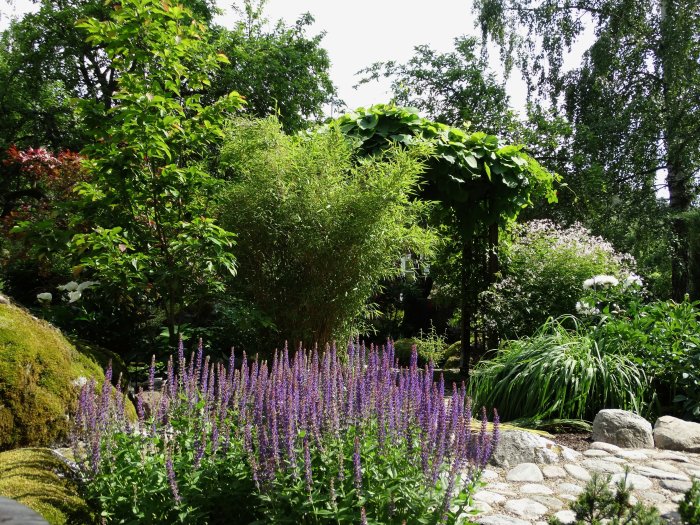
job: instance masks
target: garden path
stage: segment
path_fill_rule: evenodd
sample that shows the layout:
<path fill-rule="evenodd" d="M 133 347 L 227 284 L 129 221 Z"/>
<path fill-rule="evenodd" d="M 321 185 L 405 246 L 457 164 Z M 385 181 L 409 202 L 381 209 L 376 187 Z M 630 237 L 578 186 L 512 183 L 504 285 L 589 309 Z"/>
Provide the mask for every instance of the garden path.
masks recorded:
<path fill-rule="evenodd" d="M 474 494 L 475 506 L 480 512 L 474 521 L 482 525 L 545 525 L 550 516 L 555 515 L 564 523 L 574 522 L 574 514 L 569 508 L 569 503 L 577 498 L 594 472 L 612 476 L 612 483 L 624 477 L 625 466 L 629 467 L 628 483 L 632 489 L 632 503 L 639 501 L 656 507 L 667 522 L 681 523 L 677 511 L 679 502 L 690 487 L 693 478 L 700 478 L 700 454 L 656 449 L 625 449 L 607 443 L 593 442 L 588 450 L 553 464 L 522 463 L 510 468 L 489 467 L 483 471 L 482 480 L 487 484 Z"/>

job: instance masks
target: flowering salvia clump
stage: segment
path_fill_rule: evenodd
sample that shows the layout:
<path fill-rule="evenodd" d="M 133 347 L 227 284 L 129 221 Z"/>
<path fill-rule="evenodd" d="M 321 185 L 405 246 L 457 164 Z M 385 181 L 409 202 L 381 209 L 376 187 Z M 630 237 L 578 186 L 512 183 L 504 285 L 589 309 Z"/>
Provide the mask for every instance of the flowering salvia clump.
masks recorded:
<path fill-rule="evenodd" d="M 468 518 L 466 511 L 481 468 L 487 463 L 498 440 L 498 414 L 489 433 L 484 411 L 479 421 L 472 421 L 471 407 L 463 386 L 454 386 L 447 397 L 443 379 L 434 382 L 432 364 L 419 370 L 415 349 L 409 368 L 396 369 L 393 349 L 350 345 L 346 353 L 329 347 L 323 352 L 299 350 L 291 358 L 288 349 L 275 354 L 271 362 L 248 362 L 243 354 L 242 366 L 236 370 L 233 352 L 227 366 L 204 359 L 201 344 L 196 355 L 186 360 L 181 342 L 177 362 L 170 358 L 165 379 L 157 395 L 152 364 L 148 391 L 136 394 L 137 421 L 125 417 L 123 396 L 106 385 L 98 393 L 94 382 L 83 386 L 74 439 L 88 489 L 107 515 L 120 519 L 173 520 L 203 523 L 247 523 L 262 519 L 267 523 L 412 523 L 456 523 Z M 148 397 L 150 416 L 144 409 Z"/>

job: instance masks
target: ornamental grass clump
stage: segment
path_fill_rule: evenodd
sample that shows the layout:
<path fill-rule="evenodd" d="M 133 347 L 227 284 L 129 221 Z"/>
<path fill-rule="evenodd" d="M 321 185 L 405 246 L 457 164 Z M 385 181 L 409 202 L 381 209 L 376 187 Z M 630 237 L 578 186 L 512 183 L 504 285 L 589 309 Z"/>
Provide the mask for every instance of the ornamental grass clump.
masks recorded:
<path fill-rule="evenodd" d="M 108 522 L 169 523 L 424 523 L 429 524 L 460 523 L 470 517 L 471 494 L 498 440 L 498 415 L 494 413 L 493 431 L 488 433 L 485 410 L 479 422 L 473 421 L 465 387 L 453 387 L 451 397 L 446 397 L 443 379 L 434 383 L 432 363 L 419 370 L 415 350 L 408 368 L 395 368 L 394 349 L 350 345 L 346 354 L 330 347 L 324 352 L 299 350 L 291 358 L 287 350 L 276 354 L 271 362 L 247 362 L 244 354 L 241 369 L 235 369 L 233 353 L 227 367 L 203 358 L 201 346 L 196 355 L 186 361 L 181 344 L 177 361 L 169 360 L 166 377 L 157 396 L 152 372 L 147 391 L 137 393 L 138 422 L 131 424 L 123 415 L 122 401 L 106 392 L 96 392 L 93 382 L 83 388 L 74 437 L 87 493 Z M 144 401 L 148 399 L 151 415 L 147 417 Z"/>

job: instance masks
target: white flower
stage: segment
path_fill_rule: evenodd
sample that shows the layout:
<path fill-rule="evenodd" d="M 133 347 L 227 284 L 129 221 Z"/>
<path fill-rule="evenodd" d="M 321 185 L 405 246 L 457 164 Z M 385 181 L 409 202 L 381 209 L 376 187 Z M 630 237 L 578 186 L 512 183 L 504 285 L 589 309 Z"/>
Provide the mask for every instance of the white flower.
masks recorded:
<path fill-rule="evenodd" d="M 98 282 L 96 281 L 87 281 L 80 283 L 77 287 L 77 291 L 80 292 L 84 291 L 85 289 L 89 288 L 94 285 L 98 284 Z"/>
<path fill-rule="evenodd" d="M 604 288 L 617 286 L 620 282 L 614 276 L 606 275 L 598 275 L 584 281 L 583 286 L 584 289 L 598 288 L 600 287 Z"/>
<path fill-rule="evenodd" d="M 576 311 L 581 315 L 596 315 L 600 313 L 599 309 L 592 306 L 585 302 L 580 302 L 580 301 L 576 303 Z"/>
<path fill-rule="evenodd" d="M 623 286 L 625 290 L 631 286 L 634 286 L 643 287 L 643 281 L 640 276 L 637 275 L 633 273 L 626 277 Z"/>
<path fill-rule="evenodd" d="M 58 290 L 72 292 L 77 290 L 79 286 L 78 282 L 72 281 L 70 282 L 65 284 L 57 287 Z"/>
<path fill-rule="evenodd" d="M 44 303 L 48 303 L 52 301 L 52 294 L 48 292 L 43 292 L 45 293 L 40 293 L 36 296 L 39 302 Z"/>
<path fill-rule="evenodd" d="M 72 303 L 80 299 L 82 295 L 81 292 L 76 290 L 77 291 L 72 291 L 68 293 L 69 303 Z"/>

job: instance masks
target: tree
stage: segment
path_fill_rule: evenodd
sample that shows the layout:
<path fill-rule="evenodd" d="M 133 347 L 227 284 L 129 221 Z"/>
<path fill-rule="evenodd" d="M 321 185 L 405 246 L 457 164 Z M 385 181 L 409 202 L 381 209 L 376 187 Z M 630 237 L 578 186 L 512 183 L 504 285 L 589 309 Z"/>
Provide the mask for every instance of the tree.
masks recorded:
<path fill-rule="evenodd" d="M 225 116 L 241 106 L 242 100 L 235 91 L 207 108 L 201 104 L 201 92 L 209 84 L 211 73 L 228 60 L 209 43 L 205 26 L 186 8 L 157 0 L 123 0 L 109 5 L 112 10 L 110 20 L 86 19 L 78 25 L 88 33 L 88 41 L 103 48 L 110 68 L 116 72 L 117 84 L 104 126 L 98 129 L 99 140 L 85 150 L 93 180 L 78 187 L 88 212 L 92 209 L 93 232 L 74 236 L 72 247 L 82 257 L 81 266 L 94 271 L 99 281 L 120 286 L 125 297 L 132 301 L 149 300 L 159 305 L 164 313 L 171 343 L 177 339 L 179 316 L 183 308 L 209 291 L 220 288 L 220 272 L 235 272 L 234 259 L 230 249 L 233 243 L 232 234 L 219 227 L 207 214 L 207 204 L 217 183 L 202 167 L 203 155 L 209 147 L 223 136 L 222 123 Z"/>
<path fill-rule="evenodd" d="M 364 84 L 384 77 L 392 79 L 391 87 L 395 101 L 399 106 L 415 107 L 432 120 L 459 127 L 466 126 L 491 134 L 509 135 L 518 120 L 509 106 L 509 98 L 503 85 L 498 83 L 493 73 L 489 72 L 486 60 L 478 54 L 477 38 L 465 36 L 455 39 L 454 51 L 440 53 L 425 45 L 414 47 L 414 55 L 407 63 L 401 64 L 393 61 L 376 63 L 358 73 L 366 75 L 358 84 Z"/>
<path fill-rule="evenodd" d="M 662 176 L 669 196 L 667 208 L 671 215 L 668 233 L 674 298 L 679 299 L 688 291 L 688 231 L 681 214 L 690 208 L 697 191 L 697 176 L 700 165 L 700 102 L 697 85 L 700 80 L 700 12 L 696 0 L 544 0 L 478 0 L 475 5 L 484 36 L 493 38 L 501 48 L 507 68 L 516 63 L 524 73 L 531 97 L 548 102 L 563 113 L 574 126 L 575 163 L 579 174 L 598 174 L 604 185 L 628 203 L 630 210 L 651 209 L 656 202 L 656 178 Z M 581 66 L 568 73 L 563 72 L 563 57 L 577 37 L 591 24 L 595 30 L 595 42 L 586 53 Z"/>
<path fill-rule="evenodd" d="M 231 64 L 219 70 L 207 95 L 208 99 L 215 99 L 234 88 L 246 98 L 248 112 L 255 117 L 277 116 L 285 131 L 290 132 L 301 130 L 307 127 L 310 121 L 319 121 L 323 116 L 323 104 L 337 103 L 335 88 L 329 76 L 330 61 L 326 50 L 321 47 L 324 34 L 308 36 L 306 30 L 315 20 L 307 13 L 301 16 L 293 26 L 287 26 L 281 19 L 269 30 L 263 11 L 267 0 L 245 0 L 240 12 L 240 18 L 233 30 L 217 27 L 216 46 L 229 57 Z"/>
<path fill-rule="evenodd" d="M 427 205 L 413 199 L 427 150 L 419 147 L 403 151 L 397 148 L 355 163 L 355 149 L 348 144 L 336 126 L 302 136 L 286 136 L 275 119 L 235 121 L 222 148 L 222 162 L 228 181 L 218 214 L 223 225 L 238 234 L 236 250 L 239 272 L 230 289 L 269 321 L 262 339 L 281 346 L 286 338 L 291 343 L 322 344 L 336 340 L 342 344 L 348 337 L 362 332 L 363 320 L 373 313 L 368 301 L 377 290 L 381 280 L 401 273 L 397 261 L 408 250 L 423 254 L 430 249 L 431 232 L 417 225 Z M 262 346 L 259 336 L 256 345 Z"/>

